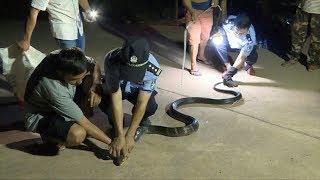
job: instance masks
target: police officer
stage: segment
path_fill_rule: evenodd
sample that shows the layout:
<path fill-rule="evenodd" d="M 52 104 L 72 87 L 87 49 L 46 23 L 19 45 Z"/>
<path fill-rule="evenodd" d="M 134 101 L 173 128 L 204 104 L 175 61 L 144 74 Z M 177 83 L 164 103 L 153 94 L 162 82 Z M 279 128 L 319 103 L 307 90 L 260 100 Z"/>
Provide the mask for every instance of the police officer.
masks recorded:
<path fill-rule="evenodd" d="M 231 79 L 244 65 L 244 69 L 246 70 L 248 74 L 252 75 L 256 74 L 253 68 L 253 64 L 257 62 L 258 56 L 256 49 L 256 37 L 254 28 L 248 16 L 244 13 L 237 16 L 229 16 L 227 20 L 218 28 L 217 32 L 212 35 L 211 39 L 212 43 L 214 48 L 213 48 L 219 60 L 225 64 L 227 71 L 222 75 L 223 83 L 227 86 L 232 87 L 236 87 L 238 84 Z M 239 55 L 233 65 L 231 66 L 229 57 L 227 52 L 231 50 L 240 51 Z"/>
<path fill-rule="evenodd" d="M 111 145 L 110 154 L 116 157 L 125 156 L 133 149 L 135 143 L 143 133 L 143 128 L 139 128 L 139 126 L 149 126 L 151 123 L 148 117 L 154 114 L 158 106 L 155 100 L 156 90 L 155 92 L 156 81 L 161 72 L 160 66 L 154 56 L 150 53 L 148 41 L 141 37 L 129 37 L 125 42 L 122 47 L 113 50 L 107 53 L 105 57 L 105 80 L 104 93 L 100 105 L 100 109 L 108 115 L 109 122 L 114 126 L 115 136 L 114 141 Z M 123 115 L 122 100 L 126 99 L 134 105 L 132 112 L 132 121 L 126 133 L 123 130 Z"/>

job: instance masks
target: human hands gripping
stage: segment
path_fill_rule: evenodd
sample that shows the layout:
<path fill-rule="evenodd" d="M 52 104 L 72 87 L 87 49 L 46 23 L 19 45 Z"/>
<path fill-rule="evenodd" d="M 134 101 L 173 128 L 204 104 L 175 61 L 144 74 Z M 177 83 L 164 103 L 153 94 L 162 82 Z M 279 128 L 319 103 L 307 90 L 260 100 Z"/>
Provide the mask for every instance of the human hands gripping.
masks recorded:
<path fill-rule="evenodd" d="M 30 47 L 30 41 L 26 40 L 22 40 L 18 42 L 17 43 L 19 47 L 20 47 L 22 51 L 27 51 Z"/>
<path fill-rule="evenodd" d="M 130 153 L 133 149 L 135 145 L 134 136 L 127 135 L 125 136 L 126 144 L 127 152 Z"/>
<path fill-rule="evenodd" d="M 125 136 L 121 135 L 121 136 L 116 137 L 112 143 L 111 142 L 109 152 L 113 157 L 117 157 L 120 158 L 122 156 L 126 157 L 127 155 L 126 145 L 126 141 Z"/>

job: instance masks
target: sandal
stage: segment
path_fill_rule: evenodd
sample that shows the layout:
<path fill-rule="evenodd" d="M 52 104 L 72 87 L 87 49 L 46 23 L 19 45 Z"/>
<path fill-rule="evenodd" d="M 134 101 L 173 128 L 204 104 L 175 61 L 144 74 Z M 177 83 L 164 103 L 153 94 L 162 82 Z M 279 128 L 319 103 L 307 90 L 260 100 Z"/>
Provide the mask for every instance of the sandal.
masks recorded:
<path fill-rule="evenodd" d="M 190 70 L 190 74 L 196 76 L 201 76 L 202 75 L 200 71 L 198 70 Z"/>

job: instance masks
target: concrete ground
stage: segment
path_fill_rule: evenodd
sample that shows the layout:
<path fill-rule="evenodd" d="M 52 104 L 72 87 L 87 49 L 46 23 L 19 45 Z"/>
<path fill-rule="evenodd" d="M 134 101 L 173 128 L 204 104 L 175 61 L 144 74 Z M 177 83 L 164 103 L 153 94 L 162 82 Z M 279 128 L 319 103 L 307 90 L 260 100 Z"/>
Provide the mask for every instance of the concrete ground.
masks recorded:
<path fill-rule="evenodd" d="M 173 138 L 156 135 L 145 135 L 136 145 L 128 160 L 120 167 L 115 166 L 111 160 L 105 160 L 103 150 L 106 146 L 92 139 L 99 147 L 90 146 L 94 153 L 86 146 L 62 151 L 57 155 L 44 155 L 34 150 L 40 140 L 38 135 L 22 131 L 6 125 L 22 121 L 21 110 L 16 106 L 0 106 L 0 126 L 8 128 L 1 128 L 0 135 L 0 179 L 45 179 L 49 178 L 80 179 L 192 179 L 309 179 L 320 179 L 320 123 L 319 119 L 320 115 L 320 71 L 307 72 L 301 64 L 285 69 L 280 66 L 281 59 L 267 50 L 259 49 L 259 62 L 255 65 L 257 76 L 249 76 L 243 71 L 239 72 L 234 79 L 242 83 L 236 90 L 242 93 L 244 100 L 232 106 L 226 106 L 222 107 L 197 105 L 185 107 L 181 111 L 193 116 L 200 120 L 199 131 L 189 136 Z M 170 118 L 165 112 L 166 106 L 174 100 L 186 96 L 198 96 L 216 98 L 228 97 L 212 90 L 213 84 L 221 80 L 221 74 L 208 66 L 200 65 L 203 76 L 199 77 L 190 76 L 187 71 L 182 71 L 179 65 L 154 53 L 160 62 L 163 72 L 158 81 L 158 94 L 156 98 L 159 104 L 159 108 L 152 119 L 152 123 L 170 126 L 178 126 L 182 124 Z M 122 44 L 122 40 L 104 31 L 94 24 L 85 24 L 87 41 L 87 55 L 92 56 L 102 64 L 102 58 L 106 52 Z M 57 47 L 50 34 L 48 22 L 39 22 L 33 36 L 33 46 L 46 54 Z M 17 21 L 1 21 L 0 36 L 0 47 L 5 47 L 18 40 L 22 37 L 23 22 Z M 183 29 L 175 27 L 153 26 L 170 39 L 182 41 L 183 37 Z M 104 130 L 108 129 L 108 125 L 105 120 L 106 116 L 97 109 L 92 120 Z M 1 89 L 0 97 L 12 96 L 7 90 Z M 131 110 L 131 104 L 125 103 L 125 109 L 128 114 Z"/>

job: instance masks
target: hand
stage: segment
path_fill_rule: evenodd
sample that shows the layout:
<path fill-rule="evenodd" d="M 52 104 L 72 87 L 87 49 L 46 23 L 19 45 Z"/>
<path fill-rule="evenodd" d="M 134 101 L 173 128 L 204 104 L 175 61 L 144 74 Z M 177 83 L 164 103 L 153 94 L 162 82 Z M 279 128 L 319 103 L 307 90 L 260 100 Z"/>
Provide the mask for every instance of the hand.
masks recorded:
<path fill-rule="evenodd" d="M 126 141 L 124 136 L 118 136 L 120 137 L 116 137 L 112 143 L 110 145 L 109 153 L 114 157 L 121 157 L 121 156 L 125 157 L 127 156 L 126 145 Z"/>
<path fill-rule="evenodd" d="M 27 51 L 29 49 L 30 45 L 30 41 L 24 40 L 20 40 L 22 41 L 17 42 L 18 46 L 20 47 L 22 51 Z"/>
<path fill-rule="evenodd" d="M 90 107 L 95 107 L 99 105 L 101 101 L 101 96 L 96 93 L 92 90 L 89 91 L 90 95 L 89 93 L 89 97 L 88 101 L 90 101 Z"/>
<path fill-rule="evenodd" d="M 91 23 L 96 21 L 97 17 L 97 15 L 98 15 L 96 11 L 89 9 L 89 10 L 84 11 L 86 12 L 82 12 L 83 14 L 84 20 L 87 22 Z"/>
<path fill-rule="evenodd" d="M 127 136 L 125 137 L 126 143 L 127 152 L 130 153 L 134 147 L 135 145 L 134 136 Z"/>
<path fill-rule="evenodd" d="M 219 5 L 219 1 L 217 0 L 213 0 L 211 4 L 212 7 L 217 7 Z"/>
<path fill-rule="evenodd" d="M 197 11 L 193 10 L 189 13 L 191 13 L 192 21 L 195 21 L 196 19 L 196 12 Z"/>

